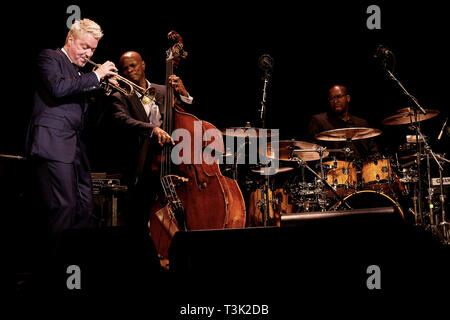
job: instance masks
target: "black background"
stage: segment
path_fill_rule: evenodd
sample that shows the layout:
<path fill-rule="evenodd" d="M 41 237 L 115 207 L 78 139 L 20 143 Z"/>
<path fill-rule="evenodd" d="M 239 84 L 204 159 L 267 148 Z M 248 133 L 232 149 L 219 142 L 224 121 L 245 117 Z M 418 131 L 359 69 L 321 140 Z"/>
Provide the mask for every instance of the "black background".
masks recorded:
<path fill-rule="evenodd" d="M 205 2 L 200 5 L 189 2 L 97 1 L 70 1 L 50 2 L 41 1 L 34 3 L 11 3 L 3 6 L 2 35 L 2 95 L 0 123 L 0 154 L 24 155 L 25 135 L 33 100 L 33 67 L 36 56 L 42 49 L 62 47 L 67 33 L 66 21 L 72 13 L 66 13 L 68 5 L 77 4 L 81 10 L 81 18 L 89 18 L 100 24 L 105 35 L 92 59 L 98 63 L 110 60 L 116 63 L 123 52 L 133 50 L 140 52 L 147 63 L 147 76 L 151 82 L 163 84 L 165 80 L 165 52 L 168 48 L 167 33 L 174 29 L 183 37 L 185 49 L 189 54 L 177 71 L 197 104 L 197 115 L 219 128 L 242 126 L 248 121 L 254 126 L 260 126 L 257 120 L 262 97 L 263 73 L 258 66 L 258 59 L 263 54 L 270 54 L 274 60 L 274 68 L 267 96 L 267 128 L 280 129 L 281 139 L 305 140 L 306 128 L 310 116 L 328 110 L 328 89 L 335 83 L 347 85 L 351 95 L 351 113 L 367 119 L 372 127 L 381 129 L 384 133 L 376 138 L 382 152 L 393 153 L 409 132 L 407 126 L 385 127 L 380 122 L 398 110 L 411 105 L 398 86 L 388 78 L 373 56 L 376 46 L 382 43 L 394 53 L 397 61 L 395 73 L 424 108 L 440 110 L 439 116 L 422 123 L 424 133 L 430 137 L 430 142 L 435 151 L 442 152 L 448 151 L 448 137 L 444 137 L 439 143 L 436 139 L 442 124 L 448 114 L 448 13 L 440 2 L 429 1 L 425 3 L 368 1 L 353 2 L 335 1 L 302 2 L 278 1 L 248 3 L 233 1 Z M 366 7 L 376 3 L 381 9 L 381 30 L 368 30 Z M 28 177 L 23 173 L 17 183 L 28 181 Z M 31 242 L 25 237 L 22 241 L 28 250 Z M 17 225 L 32 229 L 22 219 Z M 104 141 L 105 145 L 115 145 L 113 141 Z M 16 172 L 10 172 L 14 181 Z M 95 154 L 91 154 L 91 160 L 95 161 Z M 94 137 L 90 137 L 91 141 L 99 141 Z"/>
<path fill-rule="evenodd" d="M 243 126 L 249 120 L 253 126 L 259 126 L 258 113 L 262 99 L 263 73 L 258 66 L 258 59 L 263 54 L 270 54 L 274 60 L 274 68 L 267 94 L 267 127 L 280 129 L 282 139 L 305 140 L 306 128 L 310 115 L 328 110 L 327 93 L 330 86 L 337 83 L 345 84 L 351 92 L 351 112 L 368 120 L 371 126 L 383 130 L 383 134 L 376 139 L 384 153 L 394 152 L 408 132 L 407 126 L 383 126 L 380 121 L 393 114 L 397 110 L 411 105 L 398 86 L 388 78 L 373 56 L 376 46 L 381 43 L 394 52 L 397 64 L 394 73 L 424 108 L 440 110 L 440 115 L 423 123 L 424 133 L 429 135 L 433 144 L 447 113 L 447 76 L 449 68 L 447 48 L 448 29 L 444 8 L 437 3 L 415 4 L 408 2 L 322 2 L 318 3 L 304 2 L 297 4 L 283 1 L 248 4 L 232 1 L 203 4 L 131 1 L 119 3 L 86 1 L 77 1 L 52 3 L 41 1 L 33 4 L 13 4 L 4 11 L 4 15 L 14 17 L 12 24 L 3 22 L 3 92 L 4 98 L 1 120 L 1 137 L 0 152 L 7 154 L 23 154 L 25 132 L 32 104 L 32 69 L 36 55 L 43 49 L 62 47 L 67 33 L 66 22 L 72 13 L 65 13 L 69 5 L 76 4 L 81 10 L 81 18 L 89 18 L 99 23 L 105 35 L 92 59 L 99 63 L 109 60 L 116 62 L 124 51 L 133 50 L 140 52 L 147 63 L 147 75 L 151 82 L 164 84 L 165 80 L 165 52 L 168 48 L 167 33 L 174 29 L 182 36 L 188 56 L 176 72 L 181 77 L 197 105 L 197 115 L 220 128 Z M 381 30 L 369 30 L 365 24 L 370 15 L 366 11 L 370 4 L 377 4 L 381 10 Z M 437 151 L 445 151 L 442 141 L 434 146 Z"/>

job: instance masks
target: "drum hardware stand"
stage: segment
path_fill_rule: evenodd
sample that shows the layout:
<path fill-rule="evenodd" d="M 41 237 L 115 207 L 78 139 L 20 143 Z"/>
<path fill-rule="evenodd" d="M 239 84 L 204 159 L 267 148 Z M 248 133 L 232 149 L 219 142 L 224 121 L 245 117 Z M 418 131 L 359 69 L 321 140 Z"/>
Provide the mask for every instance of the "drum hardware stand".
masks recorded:
<path fill-rule="evenodd" d="M 262 214 L 263 225 L 264 227 L 268 226 L 269 222 L 270 212 L 270 206 L 274 204 L 278 204 L 277 199 L 273 199 L 273 191 L 272 194 L 272 201 L 270 198 L 270 190 L 272 189 L 270 183 L 270 175 L 266 173 L 264 180 L 265 180 L 263 185 L 261 189 L 262 189 L 262 193 L 265 197 L 263 199 L 258 201 L 258 207 Z"/>
<path fill-rule="evenodd" d="M 442 228 L 442 233 L 444 240 L 445 244 L 449 245 L 450 243 L 450 223 L 446 221 L 445 202 L 445 198 L 443 188 L 443 173 L 442 166 L 439 166 L 440 184 L 440 198 L 439 196 L 441 207 L 441 220 L 442 220 L 439 224 Z M 442 162 L 446 161 L 444 162 L 450 163 L 450 160 L 446 159 L 443 157 L 437 154 L 435 154 L 436 158 L 439 158 Z M 438 164 L 440 164 L 439 161 Z"/>
<path fill-rule="evenodd" d="M 428 190 L 428 197 L 429 213 L 430 219 L 429 226 L 432 232 L 437 235 L 447 243 L 449 243 L 448 230 L 450 223 L 446 222 L 445 203 L 445 199 L 443 189 L 443 168 L 438 158 L 443 161 L 450 162 L 450 161 L 446 159 L 439 155 L 435 154 L 429 145 L 426 138 L 422 133 L 418 125 L 414 124 L 416 131 L 416 142 L 420 145 L 418 138 L 420 136 L 424 144 L 424 150 L 426 154 L 427 164 Z M 430 155 L 432 156 L 438 166 L 440 178 L 440 191 L 441 213 L 441 221 L 439 225 L 442 226 L 442 234 L 441 232 L 436 224 L 434 217 L 432 199 L 433 193 L 434 193 L 431 182 L 430 163 Z M 420 171 L 419 169 L 419 184 L 420 182 Z M 419 162 L 421 154 L 418 154 Z M 419 187 L 420 190 L 420 184 Z"/>
<path fill-rule="evenodd" d="M 233 161 L 232 172 L 232 176 L 234 180 L 238 181 L 238 155 L 241 152 L 242 148 L 246 149 L 246 143 L 244 142 L 241 146 L 237 145 L 237 150 L 233 152 Z M 250 122 L 247 122 L 246 127 L 250 128 Z M 250 146 L 249 147 L 250 149 Z"/>
<path fill-rule="evenodd" d="M 301 166 L 307 169 L 323 183 L 330 189 L 331 189 L 338 199 L 340 201 L 344 203 L 348 209 L 352 209 L 352 208 L 337 192 L 334 187 L 329 184 L 324 177 L 323 170 L 322 162 L 323 154 L 326 149 L 326 147 L 319 147 L 321 148 L 313 149 L 292 149 L 292 151 L 290 159 L 295 161 Z M 312 169 L 307 165 L 305 161 L 301 159 L 296 156 L 294 156 L 294 152 L 318 152 L 320 157 L 320 160 L 322 176 L 318 174 Z"/>

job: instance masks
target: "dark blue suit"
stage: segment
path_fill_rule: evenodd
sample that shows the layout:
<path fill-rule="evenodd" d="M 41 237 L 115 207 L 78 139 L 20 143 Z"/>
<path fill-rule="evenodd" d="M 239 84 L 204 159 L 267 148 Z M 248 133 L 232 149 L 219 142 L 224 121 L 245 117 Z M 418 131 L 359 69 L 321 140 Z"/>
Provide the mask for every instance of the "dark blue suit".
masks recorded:
<path fill-rule="evenodd" d="M 32 114 L 27 136 L 27 152 L 36 165 L 37 178 L 45 208 L 49 216 L 49 225 L 51 234 L 58 239 L 62 231 L 67 229 L 87 226 L 93 208 L 92 199 L 92 189 L 89 164 L 81 137 L 84 116 L 88 107 L 86 96 L 88 91 L 99 89 L 100 85 L 96 74 L 92 72 L 80 75 L 77 69 L 60 49 L 54 50 L 47 49 L 41 52 L 37 58 L 36 79 L 36 87 Z"/>

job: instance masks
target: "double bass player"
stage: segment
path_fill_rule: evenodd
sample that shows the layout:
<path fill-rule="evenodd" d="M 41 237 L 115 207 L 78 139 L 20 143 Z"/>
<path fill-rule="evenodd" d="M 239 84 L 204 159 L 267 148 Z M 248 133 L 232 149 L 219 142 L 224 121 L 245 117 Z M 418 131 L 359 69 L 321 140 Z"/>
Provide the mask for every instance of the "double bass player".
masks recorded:
<path fill-rule="evenodd" d="M 125 78 L 145 89 L 154 88 L 155 92 L 153 100 L 143 98 L 141 94 L 135 92 L 130 96 L 126 96 L 117 91 L 110 96 L 114 122 L 119 128 L 126 149 L 122 151 L 124 158 L 122 166 L 123 179 L 129 190 L 127 201 L 129 205 L 126 214 L 125 221 L 128 225 L 140 229 L 147 228 L 149 210 L 153 204 L 160 185 L 159 176 L 154 163 L 161 146 L 174 143 L 169 133 L 164 130 L 163 123 L 164 113 L 163 108 L 166 97 L 166 86 L 149 82 L 146 76 L 146 64 L 139 53 L 134 51 L 127 51 L 120 57 L 118 65 L 120 71 Z M 181 79 L 173 74 L 168 81 L 178 95 L 181 103 L 188 108 L 193 103 L 193 99 L 185 88 Z"/>

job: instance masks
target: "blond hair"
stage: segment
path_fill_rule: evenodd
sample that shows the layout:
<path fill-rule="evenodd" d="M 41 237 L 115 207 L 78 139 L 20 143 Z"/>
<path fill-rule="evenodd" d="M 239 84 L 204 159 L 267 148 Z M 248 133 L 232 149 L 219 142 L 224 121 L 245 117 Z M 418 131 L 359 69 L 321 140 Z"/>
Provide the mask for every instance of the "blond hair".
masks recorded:
<path fill-rule="evenodd" d="M 96 40 L 100 40 L 103 36 L 103 33 L 99 25 L 93 21 L 89 19 L 86 18 L 82 20 L 76 20 L 73 24 L 68 33 L 66 39 L 66 44 L 70 35 L 71 35 L 76 39 L 83 33 L 90 33 Z"/>

